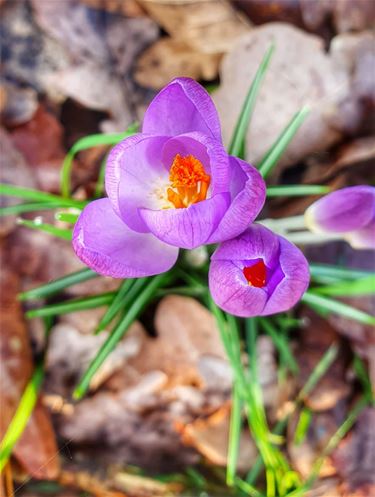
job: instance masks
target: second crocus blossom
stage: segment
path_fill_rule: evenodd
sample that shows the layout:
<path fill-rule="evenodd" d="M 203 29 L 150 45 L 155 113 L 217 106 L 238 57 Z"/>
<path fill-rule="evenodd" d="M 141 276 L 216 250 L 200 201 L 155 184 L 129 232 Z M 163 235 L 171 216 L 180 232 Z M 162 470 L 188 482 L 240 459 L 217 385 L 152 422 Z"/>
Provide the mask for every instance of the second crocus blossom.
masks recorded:
<path fill-rule="evenodd" d="M 265 184 L 259 172 L 244 161 L 228 155 L 223 147 L 218 116 L 210 96 L 199 84 L 189 78 L 178 78 L 165 87 L 151 103 L 144 117 L 142 132 L 124 140 L 111 151 L 106 166 L 106 189 L 108 198 L 92 202 L 83 211 L 74 229 L 73 246 L 80 259 L 98 273 L 121 278 L 153 275 L 169 270 L 177 259 L 179 248 L 191 249 L 206 244 L 217 243 L 237 236 L 253 222 L 263 206 L 265 199 Z"/>
<path fill-rule="evenodd" d="M 305 212 L 305 224 L 312 231 L 317 233 L 340 234 L 355 248 L 363 249 L 370 248 L 375 248 L 375 188 L 370 186 L 360 185 L 362 186 L 347 187 L 328 194 L 311 205 Z"/>
<path fill-rule="evenodd" d="M 222 243 L 212 255 L 209 273 L 209 284 L 210 292 L 216 304 L 225 311 L 240 317 L 247 317 L 268 315 L 289 310 L 300 300 L 309 283 L 309 270 L 307 261 L 302 253 L 295 245 L 261 225 L 254 224 L 237 238 Z"/>

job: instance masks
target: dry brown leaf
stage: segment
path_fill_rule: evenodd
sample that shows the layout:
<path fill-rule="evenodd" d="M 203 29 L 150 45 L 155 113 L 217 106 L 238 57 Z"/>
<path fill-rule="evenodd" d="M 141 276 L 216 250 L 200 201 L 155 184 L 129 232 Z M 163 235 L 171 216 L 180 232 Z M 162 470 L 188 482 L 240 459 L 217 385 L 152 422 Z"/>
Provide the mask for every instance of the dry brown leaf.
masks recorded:
<path fill-rule="evenodd" d="M 221 58 L 220 54 L 207 54 L 193 49 L 184 41 L 176 40 L 172 38 L 162 38 L 156 42 L 143 52 L 137 61 L 134 77 L 139 84 L 154 89 L 160 89 L 175 77 L 189 77 L 198 80 L 202 79 L 207 80 L 215 79 L 218 72 L 219 63 Z"/>
<path fill-rule="evenodd" d="M 274 40 L 276 49 L 259 93 L 256 107 L 246 139 L 248 161 L 256 164 L 271 146 L 296 112 L 306 104 L 310 105 L 312 111 L 289 145 L 280 162 L 279 167 L 294 163 L 310 154 L 327 148 L 342 137 L 339 127 L 339 106 L 349 94 L 349 75 L 343 71 L 338 71 L 330 57 L 324 51 L 324 47 L 321 39 L 284 23 L 270 23 L 254 29 L 242 38 L 231 52 L 224 58 L 221 71 L 222 83 L 214 98 L 221 118 L 224 140 L 228 144 L 252 80 L 266 51 Z"/>
<path fill-rule="evenodd" d="M 118 472 L 113 476 L 114 485 L 118 488 L 122 489 L 129 494 L 129 497 L 177 497 L 182 489 L 182 485 L 177 483 L 165 483 L 149 478 L 143 476 L 135 475 L 123 472 Z"/>
<path fill-rule="evenodd" d="M 0 178 L 2 183 L 17 184 L 18 186 L 22 186 L 32 188 L 36 186 L 36 183 L 32 173 L 21 153 L 14 147 L 10 136 L 4 129 L 0 127 L 0 141 L 1 159 Z M 16 226 L 15 222 L 16 216 L 7 216 L 1 218 L 0 225 L 0 236 L 5 236 L 14 230 Z M 2 207 L 11 206 L 21 202 L 18 198 L 2 196 L 0 200 Z"/>
<path fill-rule="evenodd" d="M 338 336 L 333 328 L 328 321 L 320 317 L 312 311 L 306 310 L 303 315 L 308 324 L 303 330 L 296 354 L 300 370 L 298 378 L 298 383 L 299 389 L 301 389 L 319 361 L 323 356 L 328 347 L 333 343 L 338 343 Z M 323 411 L 332 409 L 341 401 L 347 398 L 351 392 L 352 388 L 345 377 L 349 359 L 342 349 L 338 357 L 326 373 L 320 380 L 315 388 L 304 400 L 307 406 L 314 411 Z"/>
<path fill-rule="evenodd" d="M 138 0 L 154 20 L 164 28 L 170 36 L 176 40 L 183 41 L 195 51 L 210 54 L 224 53 L 231 49 L 238 38 L 249 30 L 249 24 L 244 17 L 237 13 L 228 1 L 224 0 L 186 1 L 164 0 Z"/>
<path fill-rule="evenodd" d="M 345 496 L 371 496 L 375 490 L 375 475 L 374 471 L 375 463 L 375 408 L 368 407 L 360 415 L 353 430 L 340 444 L 333 454 L 333 462 L 339 474 L 344 480 L 343 486 Z"/>
<path fill-rule="evenodd" d="M 9 127 L 19 125 L 29 121 L 34 115 L 38 106 L 37 92 L 31 88 L 22 88 L 18 87 L 13 83 L 4 80 L 0 84 L 0 115 L 3 125 Z"/>
<path fill-rule="evenodd" d="M 199 419 L 185 425 L 181 423 L 176 425 L 177 430 L 180 432 L 183 443 L 194 448 L 208 460 L 210 464 L 226 467 L 227 463 L 230 417 L 230 405 L 225 405 L 209 417 L 204 419 Z M 255 445 L 250 436 L 248 429 L 246 427 L 241 434 L 238 455 L 237 467 L 239 471 L 244 472 L 250 469 L 254 463 L 257 455 L 257 450 Z"/>
<path fill-rule="evenodd" d="M 137 1 L 138 0 L 81 0 L 81 2 L 92 8 L 99 9 L 107 11 L 111 13 L 118 13 L 128 17 L 134 17 L 144 15 L 144 12 Z"/>
<path fill-rule="evenodd" d="M 0 348 L 1 363 L 0 386 L 1 405 L 0 418 L 0 438 L 2 438 L 15 412 L 24 389 L 32 374 L 32 357 L 25 324 L 20 305 L 16 297 L 21 286 L 16 272 L 3 268 L 1 276 Z M 13 453 L 28 473 L 35 478 L 52 479 L 56 477 L 59 471 L 59 463 L 58 452 L 52 425 L 47 413 L 42 406 L 38 405 L 32 414 L 28 423 L 20 439 L 14 449 Z"/>
<path fill-rule="evenodd" d="M 46 358 L 46 367 L 48 374 L 47 391 L 67 395 L 67 391 L 75 385 L 108 336 L 108 332 L 104 331 L 98 335 L 92 335 L 95 325 L 91 330 L 91 334 L 82 334 L 73 326 L 66 324 L 58 324 L 52 329 Z M 138 354 L 141 348 L 145 331 L 139 323 L 135 322 L 130 328 L 126 335 L 95 374 L 90 385 L 91 389 L 96 389 L 117 370 L 123 367 L 128 360 Z"/>

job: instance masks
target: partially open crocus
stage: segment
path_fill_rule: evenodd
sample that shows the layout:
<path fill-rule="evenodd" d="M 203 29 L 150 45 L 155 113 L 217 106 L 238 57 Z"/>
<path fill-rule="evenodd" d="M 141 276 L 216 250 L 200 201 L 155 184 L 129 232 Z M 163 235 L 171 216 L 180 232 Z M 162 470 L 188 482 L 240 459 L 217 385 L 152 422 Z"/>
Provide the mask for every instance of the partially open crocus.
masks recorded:
<path fill-rule="evenodd" d="M 309 207 L 305 213 L 305 224 L 311 231 L 319 233 L 340 234 L 355 248 L 365 249 L 368 248 L 375 248 L 375 187 L 362 185 L 358 186 L 344 188 L 331 193 L 320 199 Z"/>
<path fill-rule="evenodd" d="M 212 255 L 209 273 L 209 286 L 211 294 L 216 304 L 224 310 L 237 316 L 246 317 L 267 315 L 285 311 L 291 308 L 299 301 L 309 284 L 309 271 L 308 264 L 303 254 L 295 245 L 261 225 L 254 224 L 238 237 L 222 243 Z"/>
<path fill-rule="evenodd" d="M 99 273 L 116 277 L 133 277 L 157 274 L 168 270 L 176 261 L 179 248 L 192 248 L 229 239 L 241 233 L 256 217 L 264 204 L 265 196 L 264 182 L 257 170 L 242 160 L 229 156 L 224 149 L 221 138 L 220 125 L 215 107 L 208 93 L 196 82 L 187 78 L 178 78 L 165 87 L 153 100 L 145 114 L 142 132 L 124 140 L 111 151 L 106 166 L 106 189 L 108 198 L 92 202 L 83 211 L 74 229 L 73 244 L 76 253 L 86 264 Z"/>

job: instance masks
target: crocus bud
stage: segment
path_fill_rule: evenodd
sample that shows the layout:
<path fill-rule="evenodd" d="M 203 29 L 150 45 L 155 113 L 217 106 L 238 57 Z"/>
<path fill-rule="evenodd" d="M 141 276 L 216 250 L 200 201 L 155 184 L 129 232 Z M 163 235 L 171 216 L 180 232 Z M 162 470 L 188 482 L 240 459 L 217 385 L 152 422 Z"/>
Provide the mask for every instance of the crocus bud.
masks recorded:
<path fill-rule="evenodd" d="M 209 273 L 209 285 L 211 294 L 216 304 L 224 310 L 232 314 L 243 317 L 267 315 L 285 311 L 292 307 L 299 301 L 309 284 L 309 269 L 307 261 L 302 253 L 295 245 L 261 225 L 254 224 L 238 237 L 222 243 L 212 255 Z"/>
<path fill-rule="evenodd" d="M 305 224 L 311 231 L 319 233 L 340 234 L 355 248 L 363 249 L 370 248 L 375 248 L 375 187 L 362 185 L 340 189 L 325 196 L 314 203 L 305 211 Z"/>

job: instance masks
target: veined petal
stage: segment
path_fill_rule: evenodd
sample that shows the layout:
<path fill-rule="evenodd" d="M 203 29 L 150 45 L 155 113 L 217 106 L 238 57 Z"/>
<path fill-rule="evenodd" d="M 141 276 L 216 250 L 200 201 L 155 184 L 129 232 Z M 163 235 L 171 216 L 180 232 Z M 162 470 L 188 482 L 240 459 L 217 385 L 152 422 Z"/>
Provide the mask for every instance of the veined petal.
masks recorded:
<path fill-rule="evenodd" d="M 345 237 L 352 247 L 356 249 L 375 249 L 375 219 L 364 227 L 364 228 L 350 232 Z"/>
<path fill-rule="evenodd" d="M 132 231 L 115 213 L 109 199 L 105 198 L 92 202 L 85 207 L 75 226 L 73 234 L 73 247 L 78 257 L 89 267 L 100 274 L 117 278 L 134 278 L 154 275 L 168 271 L 176 262 L 178 255 L 178 249 L 162 242 L 151 234 L 143 234 Z"/>
<path fill-rule="evenodd" d="M 228 207 L 229 199 L 229 193 L 220 193 L 209 199 L 193 204 L 186 208 L 159 210 L 141 209 L 140 214 L 150 231 L 159 239 L 171 245 L 182 248 L 191 249 L 197 247 L 206 243 L 213 231 L 217 226 Z"/>
<path fill-rule="evenodd" d="M 301 298 L 308 287 L 310 278 L 308 262 L 300 250 L 295 245 L 283 238 L 279 236 L 280 247 L 279 264 L 284 276 L 271 293 L 264 309 L 261 315 L 267 315 L 285 311 L 293 307 Z"/>
<path fill-rule="evenodd" d="M 215 232 L 211 235 L 209 243 L 215 243 L 230 239 L 235 237 L 241 233 L 256 219 L 264 204 L 266 196 L 266 188 L 265 183 L 259 172 L 252 166 L 244 161 L 234 157 L 230 157 L 229 166 L 230 176 L 229 185 L 231 196 L 231 203 L 228 209 Z"/>
<path fill-rule="evenodd" d="M 319 232 L 340 233 L 345 233 L 363 228 L 375 218 L 375 188 L 370 186 L 357 186 L 340 189 L 325 196 L 314 203 L 306 210 L 305 217 L 307 227 L 313 231 Z"/>
<path fill-rule="evenodd" d="M 235 238 L 224 242 L 218 247 L 212 256 L 211 260 L 241 261 L 262 258 L 267 266 L 273 266 L 275 260 L 278 256 L 279 250 L 279 239 L 272 231 L 258 224 L 254 224 L 244 232 Z"/>
<path fill-rule="evenodd" d="M 209 274 L 209 288 L 213 299 L 218 306 L 225 311 L 237 316 L 243 317 L 260 316 L 267 302 L 267 293 L 261 288 L 251 287 L 250 288 L 238 267 L 230 261 L 212 261 L 210 265 Z"/>
<path fill-rule="evenodd" d="M 124 140 L 112 150 L 107 161 L 106 178 L 106 190 L 115 210 L 131 229 L 140 232 L 148 232 L 148 229 L 139 215 L 138 208 L 143 207 L 158 209 L 159 207 L 157 189 L 165 190 L 168 182 L 168 171 L 162 162 L 162 149 L 168 139 L 167 137 L 138 134 Z"/>
<path fill-rule="evenodd" d="M 220 124 L 217 112 L 211 98 L 204 88 L 192 79 L 188 78 L 176 78 L 160 91 L 152 101 L 147 110 L 144 117 L 142 131 L 145 133 L 172 136 L 188 133 L 194 131 L 198 131 L 213 137 L 218 140 L 222 141 L 221 137 Z"/>

